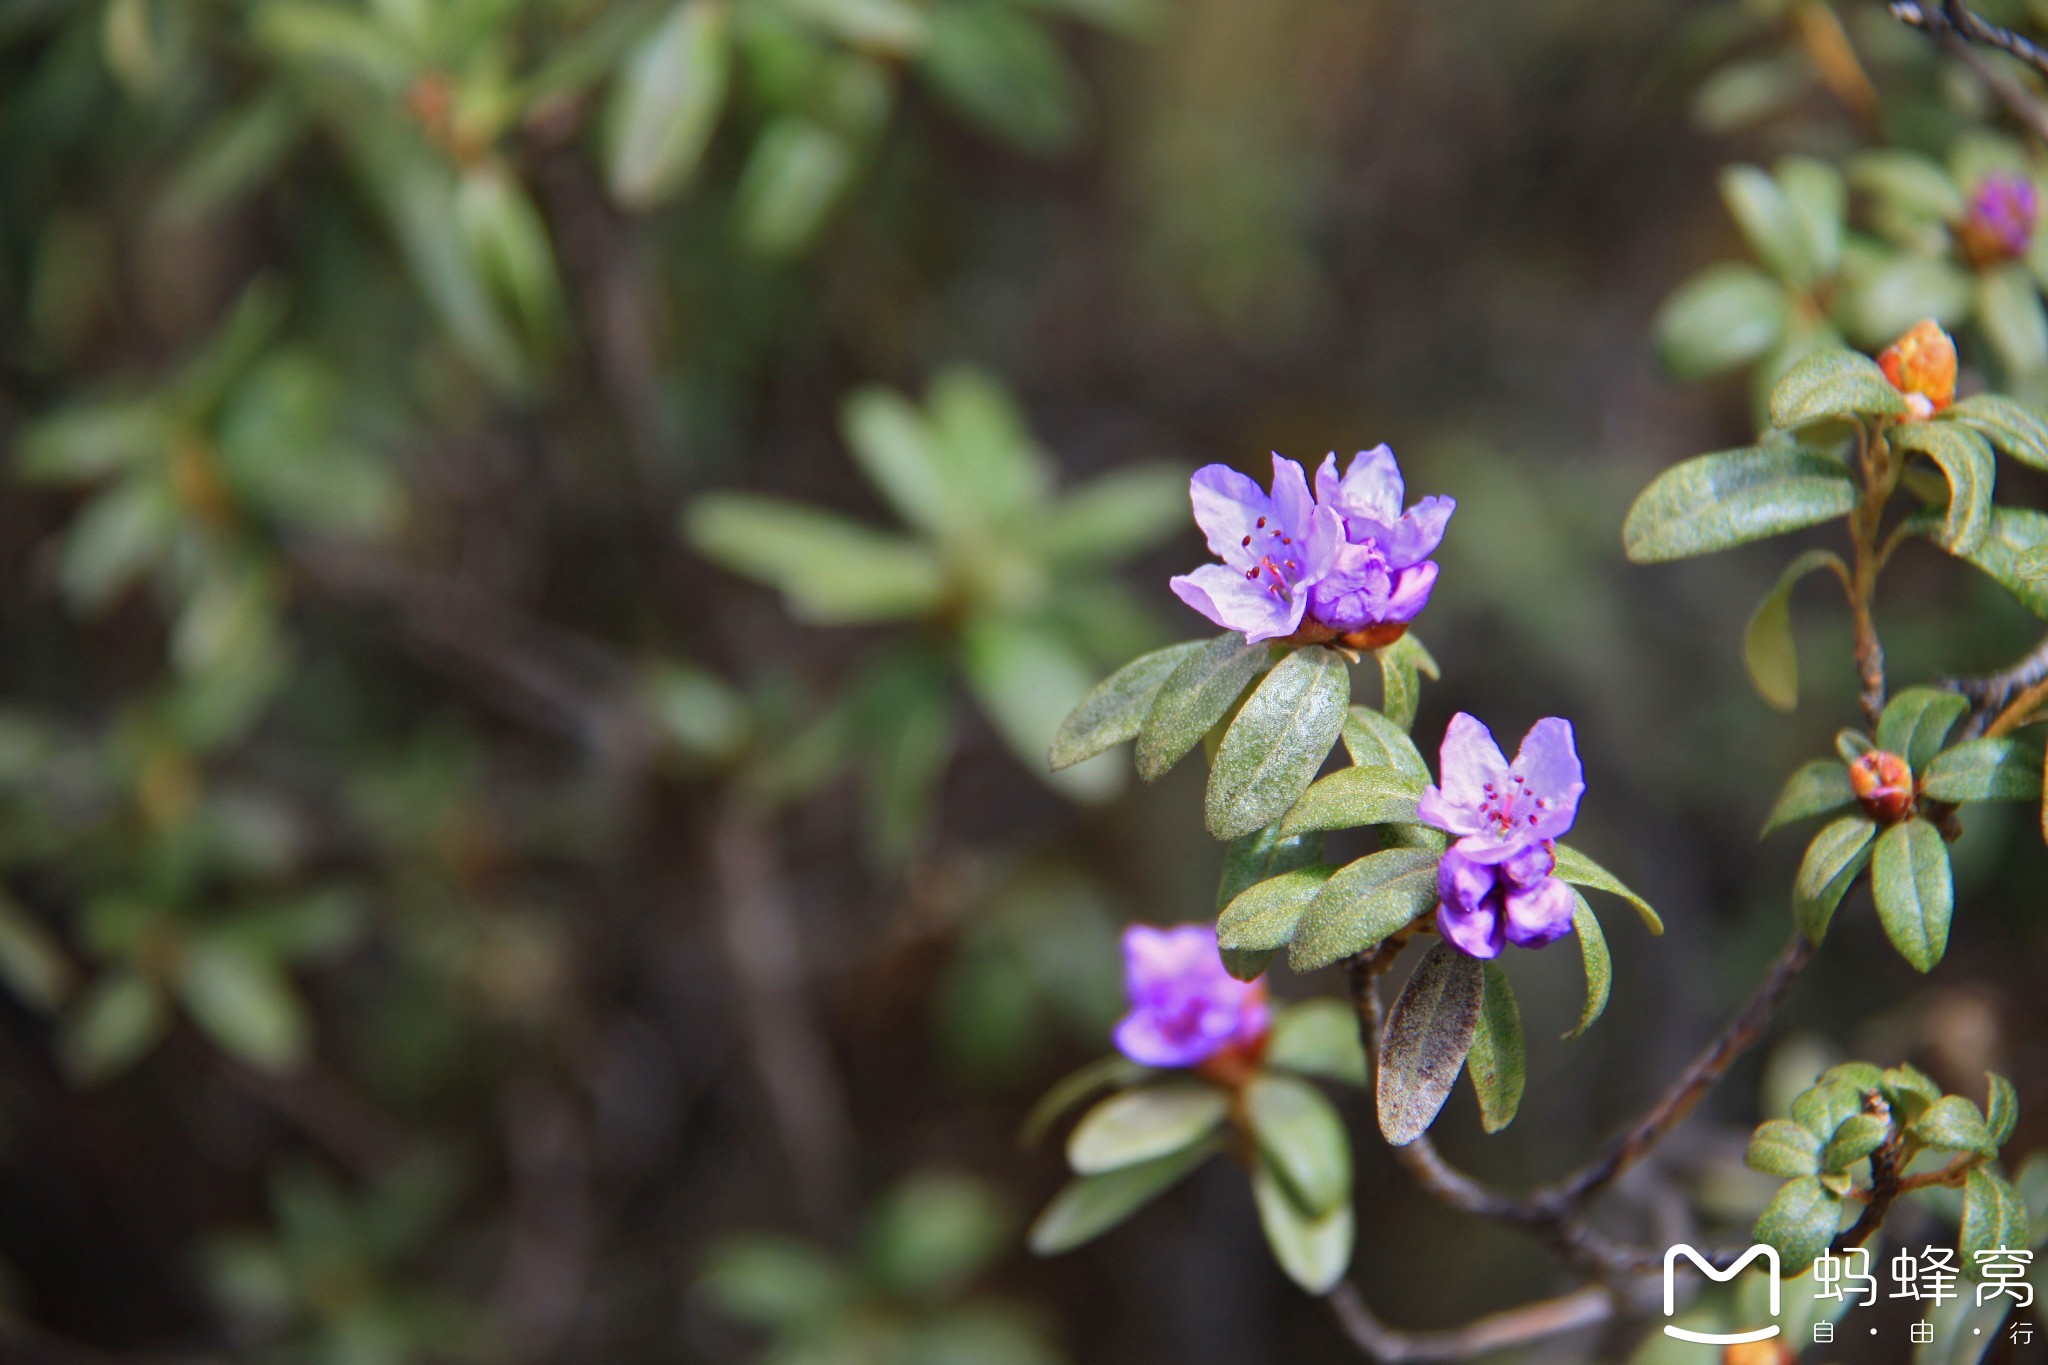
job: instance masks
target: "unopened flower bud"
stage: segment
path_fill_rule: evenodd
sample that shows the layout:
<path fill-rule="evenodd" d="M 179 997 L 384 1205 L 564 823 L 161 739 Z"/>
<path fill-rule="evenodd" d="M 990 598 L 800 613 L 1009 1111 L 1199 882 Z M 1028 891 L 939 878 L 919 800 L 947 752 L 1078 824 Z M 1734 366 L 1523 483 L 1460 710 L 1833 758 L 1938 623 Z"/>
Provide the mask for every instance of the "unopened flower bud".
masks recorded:
<path fill-rule="evenodd" d="M 2012 173 L 1994 173 L 1983 178 L 1972 195 L 1965 217 L 1955 226 L 1957 242 L 1966 260 L 1974 267 L 1982 268 L 2023 257 L 2028 252 L 2039 217 L 2041 199 L 2037 187 L 2027 178 Z"/>
<path fill-rule="evenodd" d="M 1876 358 L 1887 379 L 1905 395 L 1912 418 L 1923 420 L 1945 409 L 1954 401 L 1958 359 L 1952 338 L 1932 319 L 1916 324 Z"/>
<path fill-rule="evenodd" d="M 1914 798 L 1913 775 L 1907 762 L 1896 754 L 1880 750 L 1872 750 L 1858 757 L 1849 767 L 1850 782 L 1855 795 L 1871 818 L 1885 824 L 1896 823 L 1911 814 Z"/>

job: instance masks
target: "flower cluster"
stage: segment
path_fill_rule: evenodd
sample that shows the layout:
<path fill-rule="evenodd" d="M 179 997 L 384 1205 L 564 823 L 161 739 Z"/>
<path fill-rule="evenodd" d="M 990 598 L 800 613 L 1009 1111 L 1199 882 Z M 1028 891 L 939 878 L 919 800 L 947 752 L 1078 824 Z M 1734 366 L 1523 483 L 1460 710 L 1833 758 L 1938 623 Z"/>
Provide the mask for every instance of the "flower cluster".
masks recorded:
<path fill-rule="evenodd" d="M 1230 976 L 1222 963 L 1213 926 L 1185 924 L 1163 929 L 1140 924 L 1128 927 L 1123 936 L 1126 993 L 1132 1009 L 1115 1028 L 1116 1047 L 1131 1060 L 1147 1066 L 1173 1068 L 1198 1066 L 1228 1052 L 1256 1052 L 1263 1047 L 1271 1018 L 1263 982 L 1246 983 Z"/>
<path fill-rule="evenodd" d="M 1877 357 L 1877 363 L 1888 380 L 1904 394 L 1911 417 L 1924 421 L 1948 407 L 1954 400 L 1958 365 L 1957 354 L 1952 338 L 1932 319 L 1917 323 Z"/>
<path fill-rule="evenodd" d="M 1220 626 L 1243 631 L 1250 642 L 1293 637 L 1306 641 L 1338 640 L 1356 648 L 1376 648 L 1398 639 L 1427 603 L 1439 569 L 1429 557 L 1440 543 L 1456 502 L 1433 495 L 1403 510 L 1404 484 L 1392 450 L 1383 445 L 1357 455 L 1340 479 L 1335 455 L 1327 456 L 1316 475 L 1313 494 L 1301 464 L 1275 454 L 1270 494 L 1228 465 L 1207 465 L 1191 479 L 1191 502 L 1210 549 L 1222 561 L 1171 580 L 1180 599 Z"/>
<path fill-rule="evenodd" d="M 1956 226 L 1957 240 L 1966 259 L 1979 268 L 2027 255 L 2040 214 L 2040 192 L 2031 180 L 2016 174 L 1996 173 L 1986 176 L 1972 195 L 1964 219 Z"/>
<path fill-rule="evenodd" d="M 1428 786 L 1417 808 L 1421 821 L 1459 837 L 1444 856 L 1438 870 L 1437 930 L 1446 941 L 1475 958 L 1496 958 L 1507 941 L 1529 949 L 1544 946 L 1572 930 L 1575 901 L 1570 889 L 1554 875 L 1554 841 L 1571 828 L 1585 784 L 1570 722 L 1554 717 L 1541 720 L 1526 735 L 1512 765 L 1505 758 L 1486 725 L 1460 711 L 1448 726 L 1440 756 L 1441 787 Z"/>

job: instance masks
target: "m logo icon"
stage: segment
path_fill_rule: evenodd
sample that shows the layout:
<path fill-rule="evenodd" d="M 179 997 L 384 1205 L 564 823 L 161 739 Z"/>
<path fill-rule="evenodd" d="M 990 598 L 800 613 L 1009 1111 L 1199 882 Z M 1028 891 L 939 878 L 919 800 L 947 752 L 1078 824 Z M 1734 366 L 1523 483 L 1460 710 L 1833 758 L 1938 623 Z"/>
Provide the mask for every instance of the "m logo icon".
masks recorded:
<path fill-rule="evenodd" d="M 1730 1281 L 1759 1256 L 1767 1262 L 1769 1274 L 1768 1299 L 1771 1316 L 1778 1317 L 1781 1304 L 1781 1277 L 1779 1257 L 1775 1247 L 1759 1244 L 1752 1247 L 1725 1271 L 1717 1270 L 1690 1245 L 1678 1244 L 1669 1248 L 1664 1259 L 1664 1312 L 1668 1318 L 1675 1312 L 1675 1269 L 1681 1254 L 1709 1279 L 1719 1282 Z M 1699 1333 L 1667 1324 L 1663 1330 L 1668 1336 L 1691 1342 L 1714 1345 L 1730 1345 L 1764 1340 L 1779 1334 L 1779 1325 L 1742 1333 L 1730 1334 Z"/>

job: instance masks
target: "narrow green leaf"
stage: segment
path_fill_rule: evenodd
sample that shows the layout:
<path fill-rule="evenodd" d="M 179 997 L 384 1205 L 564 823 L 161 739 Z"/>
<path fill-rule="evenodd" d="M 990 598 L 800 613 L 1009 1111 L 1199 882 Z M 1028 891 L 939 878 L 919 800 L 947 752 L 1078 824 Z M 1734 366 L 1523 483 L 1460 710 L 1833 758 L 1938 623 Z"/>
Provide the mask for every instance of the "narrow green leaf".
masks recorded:
<path fill-rule="evenodd" d="M 1363 1086 L 1368 1082 L 1367 1065 L 1356 1012 L 1348 1002 L 1330 999 L 1313 999 L 1282 1008 L 1275 1017 L 1265 1056 L 1265 1065 Z"/>
<path fill-rule="evenodd" d="M 1097 563 L 1127 556 L 1163 540 L 1186 527 L 1189 507 L 1188 475 L 1182 466 L 1159 464 L 1119 468 L 1090 481 L 1064 496 L 1031 531 L 1035 541 L 1051 557 Z"/>
<path fill-rule="evenodd" d="M 1338 867 L 1332 864 L 1315 864 L 1288 872 L 1252 886 L 1233 899 L 1218 918 L 1217 931 L 1219 948 L 1244 952 L 1271 951 L 1286 946 L 1294 936 L 1299 921 Z"/>
<path fill-rule="evenodd" d="M 1415 823 L 1416 806 L 1424 784 L 1398 769 L 1352 766 L 1327 775 L 1315 781 L 1279 822 L 1282 834 L 1345 829 L 1392 823 Z"/>
<path fill-rule="evenodd" d="M 311 1042 L 311 1021 L 296 988 L 274 959 L 202 940 L 188 946 L 176 986 L 186 1011 L 200 1027 L 223 1050 L 260 1070 L 282 1073 L 293 1069 L 303 1061 Z"/>
<path fill-rule="evenodd" d="M 1216 1150 L 1214 1144 L 1200 1143 L 1156 1160 L 1070 1181 L 1053 1199 L 1030 1229 L 1026 1244 L 1035 1255 L 1050 1256 L 1075 1248 L 1114 1228 L 1147 1203 L 1178 1182 Z"/>
<path fill-rule="evenodd" d="M 1237 897 L 1258 883 L 1319 862 L 1322 856 L 1323 839 L 1319 832 L 1297 836 L 1280 836 L 1277 823 L 1235 840 L 1227 846 L 1218 885 L 1215 908 L 1219 914 Z"/>
<path fill-rule="evenodd" d="M 1559 843 L 1554 849 L 1556 861 L 1554 875 L 1570 884 L 1602 891 L 1618 896 L 1631 905 L 1652 934 L 1660 935 L 1665 931 L 1661 919 L 1647 901 L 1629 888 L 1611 873 L 1578 850 Z"/>
<path fill-rule="evenodd" d="M 1844 764 L 1832 759 L 1818 759 L 1809 762 L 1796 771 L 1785 785 L 1759 836 L 1765 837 L 1786 824 L 1837 810 L 1854 804 L 1856 799 Z"/>
<path fill-rule="evenodd" d="M 1794 917 L 1802 932 L 1814 943 L 1822 942 L 1834 913 L 1854 880 L 1871 859 L 1871 844 L 1876 832 L 1876 824 L 1861 813 L 1840 818 L 1822 829 L 1809 844 L 1793 886 Z"/>
<path fill-rule="evenodd" d="M 1957 402 L 1941 414 L 1942 420 L 1955 422 L 1971 428 L 2014 459 L 2037 468 L 2048 469 L 2048 422 L 2034 408 L 2006 396 L 1995 394 L 1978 394 Z"/>
<path fill-rule="evenodd" d="M 1624 542 L 1630 560 L 1639 563 L 1663 562 L 1716 551 L 1823 522 L 1846 514 L 1855 503 L 1856 489 L 1848 468 L 1832 456 L 1793 446 L 1767 445 L 1701 455 L 1665 471 L 1636 498 L 1624 525 Z"/>
<path fill-rule="evenodd" d="M 1366 768 L 1391 768 L 1408 775 L 1426 785 L 1432 780 L 1427 764 L 1406 731 L 1375 709 L 1355 704 L 1348 710 L 1342 733 L 1343 740 L 1353 764 Z"/>
<path fill-rule="evenodd" d="M 1496 961 L 1483 963 L 1483 1001 L 1467 1060 L 1467 1070 L 1480 1106 L 1483 1127 L 1489 1134 L 1506 1128 L 1515 1118 L 1526 1084 L 1526 1049 L 1519 1007 L 1507 975 Z"/>
<path fill-rule="evenodd" d="M 1787 1275 L 1795 1277 L 1808 1271 L 1817 1257 L 1828 1248 L 1841 1223 L 1842 1199 L 1816 1177 L 1809 1176 L 1791 1180 L 1773 1197 L 1755 1224 L 1754 1240 L 1777 1248 Z"/>
<path fill-rule="evenodd" d="M 2001 800 L 2034 800 L 2040 797 L 2043 783 L 2042 752 L 2036 744 L 2020 738 L 2008 736 L 1969 740 L 1940 752 L 1926 768 L 1923 793 L 1937 800 L 1956 803 Z"/>
<path fill-rule="evenodd" d="M 1226 730 L 1211 768 L 1204 817 L 1212 837 L 1228 840 L 1256 831 L 1289 810 L 1308 787 L 1340 734 L 1349 702 L 1349 673 L 1344 659 L 1332 650 L 1310 645 L 1281 660 L 1254 691 Z"/>
<path fill-rule="evenodd" d="M 1377 1112 L 1382 1133 L 1391 1146 L 1404 1146 L 1418 1139 L 1435 1120 L 1462 1070 L 1478 1026 L 1484 991 L 1484 976 L 1478 961 L 1439 941 L 1423 957 L 1391 1010 L 1381 1046 L 1376 1075 Z"/>
<path fill-rule="evenodd" d="M 1256 1162 L 1252 1175 L 1253 1196 L 1268 1244 L 1281 1268 L 1303 1290 L 1318 1297 L 1331 1291 L 1350 1263 L 1355 1235 L 1355 1215 L 1348 1201 L 1320 1218 L 1313 1218 L 1296 1205 L 1269 1161 Z"/>
<path fill-rule="evenodd" d="M 1680 380 L 1704 379 L 1750 363 L 1780 343 L 1788 321 L 1789 300 L 1785 287 L 1745 263 L 1714 264 L 1685 283 L 1667 300 L 1654 323 L 1659 353 L 1666 370 Z"/>
<path fill-rule="evenodd" d="M 786 260 L 804 251 L 816 240 L 858 168 L 858 149 L 849 134 L 807 116 L 792 114 L 775 117 L 758 135 L 735 190 L 731 221 L 740 239 L 753 254 L 767 260 Z"/>
<path fill-rule="evenodd" d="M 1192 749 L 1214 725 L 1228 713 L 1248 685 L 1271 665 L 1270 651 L 1265 643 L 1247 644 L 1241 632 L 1229 632 L 1210 641 L 1182 662 L 1161 686 L 1138 734 L 1135 758 L 1138 773 L 1147 783 L 1158 779 Z"/>
<path fill-rule="evenodd" d="M 1841 264 L 1848 192 L 1843 173 L 1830 163 L 1811 157 L 1794 155 L 1781 158 L 1774 167 L 1777 183 L 1797 217 L 1808 260 L 1816 280 L 1832 276 Z"/>
<path fill-rule="evenodd" d="M 1814 1175 L 1820 1171 L 1822 1140 L 1797 1123 L 1783 1119 L 1773 1119 L 1762 1124 L 1753 1132 L 1745 1157 L 1746 1164 L 1752 1169 L 1764 1174 L 1787 1178 Z"/>
<path fill-rule="evenodd" d="M 1349 1141 L 1343 1122 L 1330 1102 L 1309 1083 L 1294 1076 L 1267 1071 L 1247 1083 L 1241 1097 L 1258 1145 L 1303 1211 L 1320 1217 L 1349 1202 L 1352 1183 L 1352 1162 Z"/>
<path fill-rule="evenodd" d="M 927 533 L 944 534 L 960 526 L 967 511 L 936 448 L 937 442 L 917 407 L 897 391 L 878 385 L 858 389 L 841 405 L 840 426 L 843 439 L 866 479 L 907 523 Z"/>
<path fill-rule="evenodd" d="M 1151 1161 L 1200 1142 L 1221 1125 L 1230 1107 L 1225 1092 L 1203 1081 L 1175 1079 L 1134 1086 L 1099 1103 L 1082 1117 L 1070 1136 L 1066 1151 L 1069 1164 L 1078 1175 L 1093 1175 Z"/>
<path fill-rule="evenodd" d="M 961 671 L 977 702 L 1019 761 L 1068 796 L 1078 800 L 1103 800 L 1120 790 L 1126 778 L 1122 767 L 1105 757 L 1056 770 L 1040 766 L 1052 738 L 1076 702 L 1087 694 L 1093 670 L 1073 640 L 1054 622 L 987 611 L 971 614 L 958 632 Z"/>
<path fill-rule="evenodd" d="M 1581 952 L 1586 985 L 1586 995 L 1580 1019 L 1575 1027 L 1562 1036 L 1566 1041 L 1582 1036 L 1604 1011 L 1610 995 L 1612 974 L 1611 959 L 1601 925 L 1583 896 L 1574 890 L 1575 903 L 1574 918 L 1576 936 Z"/>
<path fill-rule="evenodd" d="M 1911 687 L 1898 692 L 1886 706 L 1877 726 L 1875 741 L 1878 748 L 1903 757 L 1916 774 L 1924 769 L 1939 751 L 1948 733 L 1968 709 L 1968 701 L 1958 693 L 1932 687 Z"/>
<path fill-rule="evenodd" d="M 1964 1189 L 1963 1210 L 1959 1235 L 1959 1260 L 1963 1268 L 1973 1279 L 1982 1277 L 1977 1258 L 1979 1253 L 2007 1249 L 2025 1249 L 2030 1244 L 2029 1217 L 2026 1204 L 2006 1181 L 1982 1167 L 1968 1172 Z"/>
<path fill-rule="evenodd" d="M 1774 178 L 1762 169 L 1751 165 L 1729 165 L 1720 174 L 1720 191 L 1724 202 L 1756 255 L 1774 275 L 1799 288 L 1813 284 L 1816 270 L 1800 214 Z"/>
<path fill-rule="evenodd" d="M 1946 845 L 1932 823 L 1917 818 L 1889 828 L 1878 838 L 1872 863 L 1872 889 L 1880 920 L 1896 950 L 1918 971 L 1929 972 L 1945 954 L 1953 903 L 1952 881 Z"/>
<path fill-rule="evenodd" d="M 1077 1105 L 1102 1089 L 1129 1087 L 1148 1075 L 1148 1069 L 1119 1055 L 1110 1055 L 1082 1067 L 1057 1081 L 1029 1110 L 1020 1131 L 1020 1144 L 1027 1148 L 1035 1147 L 1060 1120 Z"/>
<path fill-rule="evenodd" d="M 2001 1148 L 2011 1139 L 2017 1124 L 2019 1113 L 2017 1092 L 2011 1082 L 1997 1073 L 1987 1073 L 1988 1093 L 1987 1125 L 1994 1143 Z"/>
<path fill-rule="evenodd" d="M 685 534 L 699 553 L 733 571 L 774 586 L 786 595 L 791 613 L 803 621 L 819 624 L 844 624 L 919 615 L 937 608 L 945 594 L 945 573 L 937 559 L 924 546 L 812 508 L 750 494 L 715 493 L 696 498 L 686 513 Z"/>
<path fill-rule="evenodd" d="M 1790 610 L 1791 592 L 1801 578 L 1815 570 L 1830 566 L 1846 579 L 1847 570 L 1838 555 L 1824 550 L 1811 550 L 1794 559 L 1760 603 L 1747 626 L 1744 639 L 1744 661 L 1756 690 L 1771 706 L 1787 712 L 1796 708 L 1798 688 L 1798 663 Z"/>
<path fill-rule="evenodd" d="M 1904 398 L 1869 357 L 1845 348 L 1815 352 L 1801 361 L 1779 381 L 1770 398 L 1770 417 L 1775 426 L 1788 430 L 1826 419 L 1845 419 L 1861 415 L 1902 417 L 1907 411 Z"/>
<path fill-rule="evenodd" d="M 1412 654 L 1399 648 L 1398 644 L 1375 651 L 1375 657 L 1380 669 L 1382 682 L 1382 714 L 1403 732 L 1412 730 L 1419 706 L 1421 685 L 1419 671 Z"/>
<path fill-rule="evenodd" d="M 1996 1156 L 2000 1145 L 1980 1111 L 1967 1098 L 1950 1094 L 1937 1100 L 1910 1123 L 1909 1130 L 1911 1136 L 1925 1146 L 1937 1150 Z"/>
<path fill-rule="evenodd" d="M 2048 364 L 2048 320 L 2035 282 L 2025 265 L 2015 262 L 1978 273 L 1975 318 L 2010 380 L 2039 374 Z"/>
<path fill-rule="evenodd" d="M 90 985 L 62 1022 L 58 1053 L 69 1076 L 80 1084 L 95 1084 L 129 1068 L 151 1050 L 162 1037 L 170 1018 L 162 996 L 152 984 L 127 971 L 107 975 Z"/>
<path fill-rule="evenodd" d="M 627 208 L 644 209 L 671 197 L 691 179 L 726 101 L 731 65 L 731 7 L 713 0 L 682 0 L 623 66 L 607 112 L 610 150 L 607 172 L 612 196 Z"/>
<path fill-rule="evenodd" d="M 1961 556 L 2001 584 L 2038 617 L 2048 619 L 2048 538 L 2048 515 L 2026 508 L 1993 507 L 1987 536 L 1972 552 Z"/>
<path fill-rule="evenodd" d="M 1314 970 L 1371 947 L 1428 912 L 1435 905 L 1438 853 L 1417 849 L 1386 849 L 1350 863 L 1331 877 L 1298 922 L 1290 948 L 1290 965 L 1298 972 Z"/>
<path fill-rule="evenodd" d="M 1954 553 L 1966 555 L 1979 547 L 1988 533 L 1996 469 L 1992 450 L 1984 438 L 1965 426 L 1951 422 L 1917 422 L 1902 424 L 1890 434 L 1894 448 L 1923 454 L 1943 471 L 1951 493 L 1941 542 Z"/>
<path fill-rule="evenodd" d="M 1062 723 L 1050 746 L 1049 763 L 1055 771 L 1067 768 L 1109 748 L 1136 737 L 1164 683 L 1183 662 L 1207 645 L 1206 641 L 1188 641 L 1144 654 L 1116 671 L 1087 694 Z"/>
<path fill-rule="evenodd" d="M 1875 1152 L 1891 1136 L 1891 1120 L 1886 1117 L 1865 1112 L 1846 1117 L 1828 1141 L 1821 1155 L 1821 1170 L 1826 1173 L 1839 1173 Z"/>

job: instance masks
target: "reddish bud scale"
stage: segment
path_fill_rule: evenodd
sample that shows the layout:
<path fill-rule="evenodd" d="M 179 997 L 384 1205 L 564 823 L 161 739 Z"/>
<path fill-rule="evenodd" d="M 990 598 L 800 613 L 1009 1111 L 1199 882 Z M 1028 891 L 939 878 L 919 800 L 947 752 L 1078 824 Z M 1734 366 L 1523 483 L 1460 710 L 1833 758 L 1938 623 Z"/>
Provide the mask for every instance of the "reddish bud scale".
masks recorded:
<path fill-rule="evenodd" d="M 1924 420 L 1947 408 L 1954 401 L 1957 373 L 1957 355 L 1952 339 L 1935 321 L 1922 320 L 1877 356 L 1877 363 L 1888 380 L 1905 395 L 1912 418 Z"/>
<path fill-rule="evenodd" d="M 1904 759 L 1887 751 L 1873 750 L 1864 754 L 1848 767 L 1852 791 L 1871 818 L 1885 824 L 1896 823 L 1912 815 L 1915 795 L 1913 774 Z"/>

